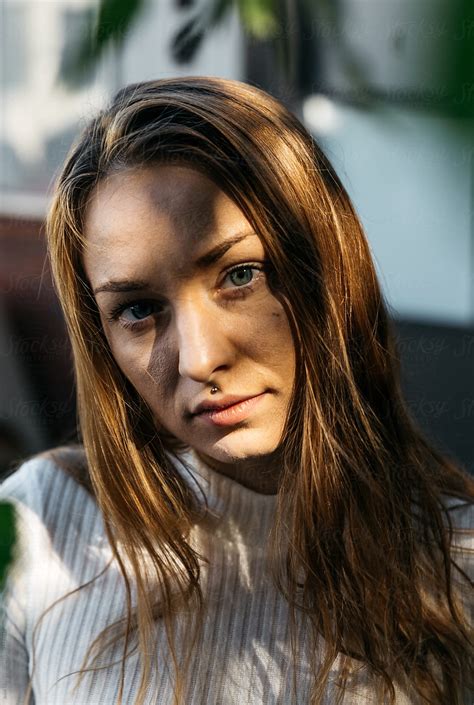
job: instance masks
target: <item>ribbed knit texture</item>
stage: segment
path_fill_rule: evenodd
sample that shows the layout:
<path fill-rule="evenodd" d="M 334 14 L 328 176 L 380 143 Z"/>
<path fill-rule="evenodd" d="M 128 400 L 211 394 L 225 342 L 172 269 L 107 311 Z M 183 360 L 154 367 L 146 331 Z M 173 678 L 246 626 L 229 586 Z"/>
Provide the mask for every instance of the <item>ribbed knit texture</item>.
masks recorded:
<path fill-rule="evenodd" d="M 72 674 L 79 669 L 89 644 L 104 628 L 124 614 L 125 594 L 122 577 L 115 562 L 101 577 L 49 609 L 34 632 L 39 616 L 57 599 L 97 576 L 113 555 L 104 534 L 102 518 L 92 496 L 50 460 L 38 457 L 27 462 L 1 485 L 0 498 L 12 498 L 17 505 L 20 523 L 20 552 L 5 595 L 0 645 L 0 704 L 21 705 L 32 667 L 34 641 L 33 703 L 37 705 L 114 705 L 118 696 L 120 665 L 86 675 L 78 689 L 73 693 L 76 677 Z M 208 468 L 191 450 L 185 457 L 192 464 L 194 478 L 184 474 L 193 487 L 204 492 L 214 521 L 196 525 L 189 540 L 210 563 L 203 564 L 202 585 L 206 603 L 205 622 L 191 660 L 185 705 L 289 705 L 292 701 L 293 665 L 290 658 L 289 613 L 286 602 L 273 585 L 265 558 L 265 545 L 275 512 L 276 496 L 259 494 Z M 146 705 L 172 705 L 173 682 L 165 630 L 158 621 L 153 673 L 147 693 Z M 296 669 L 297 705 L 308 703 L 311 674 L 304 656 L 306 643 L 304 630 L 300 631 L 301 656 Z M 135 652 L 127 661 L 123 705 L 133 705 L 140 677 L 139 659 Z M 377 705 L 369 693 L 361 690 L 348 696 L 343 703 Z M 458 511 L 460 524 L 474 528 L 473 510 Z M 184 622 L 178 628 L 178 645 L 190 639 Z M 327 705 L 335 701 L 335 692 L 328 691 Z M 118 648 L 108 660 L 118 660 L 122 652 Z M 411 702 L 400 695 L 396 703 Z M 474 547 L 472 536 L 465 540 Z"/>

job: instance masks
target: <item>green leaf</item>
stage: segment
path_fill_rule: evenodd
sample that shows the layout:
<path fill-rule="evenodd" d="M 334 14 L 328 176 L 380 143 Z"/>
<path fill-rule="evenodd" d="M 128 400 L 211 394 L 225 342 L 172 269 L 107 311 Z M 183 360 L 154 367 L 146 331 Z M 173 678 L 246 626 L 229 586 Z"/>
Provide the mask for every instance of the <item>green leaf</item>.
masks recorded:
<path fill-rule="evenodd" d="M 242 25 L 249 35 L 261 40 L 269 39 L 277 35 L 280 29 L 279 14 L 278 3 L 274 0 L 237 0 Z"/>
<path fill-rule="evenodd" d="M 207 34 L 215 27 L 221 24 L 234 7 L 237 7 L 243 28 L 248 34 L 258 39 L 265 39 L 275 36 L 279 30 L 279 24 L 275 0 L 209 0 L 204 6 L 189 19 L 185 21 L 174 36 L 171 43 L 171 50 L 173 58 L 179 63 L 186 63 L 193 59 Z"/>
<path fill-rule="evenodd" d="M 193 59 L 201 45 L 204 38 L 210 29 L 220 24 L 224 18 L 231 10 L 234 0 L 210 0 L 201 10 L 197 12 L 189 19 L 184 22 L 171 40 L 171 53 L 174 60 L 178 63 L 188 63 Z"/>
<path fill-rule="evenodd" d="M 94 39 L 97 50 L 99 50 L 112 39 L 118 43 L 121 44 L 128 33 L 134 20 L 143 8 L 145 3 L 144 0 L 102 0 L 99 9 Z"/>
<path fill-rule="evenodd" d="M 171 44 L 171 50 L 173 58 L 177 63 L 188 63 L 193 59 L 202 42 L 205 32 L 200 26 L 200 20 L 198 15 L 186 21 L 176 33 L 173 38 Z"/>
<path fill-rule="evenodd" d="M 12 563 L 14 552 L 14 547 L 16 536 L 16 530 L 15 511 L 13 505 L 5 502 L 0 502 L 0 589 L 4 588 L 3 587 L 7 572 L 8 566 Z"/>
<path fill-rule="evenodd" d="M 146 0 L 101 0 L 96 15 L 89 20 L 87 29 L 76 45 L 68 48 L 68 54 L 64 62 L 62 73 L 62 77 L 68 84 L 77 85 L 96 65 L 106 49 L 112 44 L 116 46 L 122 45 L 135 21 L 145 7 Z"/>

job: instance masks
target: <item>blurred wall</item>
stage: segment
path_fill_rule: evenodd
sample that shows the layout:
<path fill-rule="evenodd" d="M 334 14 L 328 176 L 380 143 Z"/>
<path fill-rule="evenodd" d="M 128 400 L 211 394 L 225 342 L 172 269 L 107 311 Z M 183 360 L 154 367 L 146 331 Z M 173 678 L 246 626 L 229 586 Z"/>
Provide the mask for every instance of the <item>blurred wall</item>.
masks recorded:
<path fill-rule="evenodd" d="M 425 112 L 392 107 L 370 112 L 333 101 L 331 107 L 331 119 L 325 131 L 318 128 L 316 115 L 313 130 L 349 192 L 365 228 L 387 299 L 395 315 L 403 318 L 456 325 L 474 325 L 474 242 L 473 127 L 452 119 L 438 117 Z M 306 110 L 308 123 L 311 128 L 311 110 Z"/>

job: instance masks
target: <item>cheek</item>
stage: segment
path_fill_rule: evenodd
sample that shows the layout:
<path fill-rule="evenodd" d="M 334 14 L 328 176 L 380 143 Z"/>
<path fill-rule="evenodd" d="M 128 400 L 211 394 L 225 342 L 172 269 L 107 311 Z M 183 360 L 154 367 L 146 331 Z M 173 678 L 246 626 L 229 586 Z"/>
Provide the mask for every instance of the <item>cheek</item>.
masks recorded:
<path fill-rule="evenodd" d="M 291 329 L 285 310 L 281 306 L 281 310 L 272 314 L 274 332 L 280 363 L 283 366 L 287 369 L 288 375 L 294 375 L 296 361 L 295 346 Z"/>
<path fill-rule="evenodd" d="M 178 356 L 176 351 L 168 344 L 164 341 L 160 341 L 160 345 L 156 345 L 151 351 L 146 363 L 146 371 L 148 378 L 162 399 L 170 399 L 173 394 L 178 382 Z"/>
<path fill-rule="evenodd" d="M 177 368 L 172 350 L 162 345 L 157 345 L 143 337 L 141 340 L 137 340 L 132 343 L 122 343 L 118 340 L 108 340 L 115 360 L 120 369 L 137 391 L 152 407 L 156 406 L 157 401 L 169 399 L 175 387 Z"/>
<path fill-rule="evenodd" d="M 264 356 L 266 360 L 271 360 L 273 365 L 291 367 L 294 363 L 294 359 L 295 355 L 293 338 L 285 309 L 278 301 L 273 300 L 271 305 L 267 309 L 264 314 L 255 318 L 252 323 L 252 338 L 260 356 Z"/>

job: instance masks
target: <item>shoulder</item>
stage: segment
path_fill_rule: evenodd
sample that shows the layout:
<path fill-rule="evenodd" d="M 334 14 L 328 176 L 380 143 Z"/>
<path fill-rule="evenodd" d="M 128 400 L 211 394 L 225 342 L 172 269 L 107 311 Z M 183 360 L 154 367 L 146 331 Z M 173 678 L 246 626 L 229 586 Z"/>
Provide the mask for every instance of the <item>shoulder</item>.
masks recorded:
<path fill-rule="evenodd" d="M 452 530 L 451 543 L 451 554 L 456 564 L 460 565 L 467 574 L 471 580 L 474 580 L 474 503 L 466 500 L 450 497 L 443 497 L 443 504 L 446 510 L 445 514 Z"/>
<path fill-rule="evenodd" d="M 474 502 L 453 497 L 443 496 L 443 505 L 445 509 L 446 515 L 449 519 L 455 533 L 469 533 L 474 531 Z"/>
<path fill-rule="evenodd" d="M 110 556 L 103 519 L 93 496 L 78 482 L 58 464 L 58 459 L 49 452 L 36 455 L 23 462 L 0 486 L 0 501 L 13 503 L 15 511 L 15 546 L 14 559 L 8 571 L 5 594 L 2 609 L 19 634 L 23 633 L 35 624 L 45 610 L 58 599 L 94 577 L 104 566 Z"/>
<path fill-rule="evenodd" d="M 89 483 L 85 453 L 83 447 L 78 445 L 54 448 L 35 455 L 21 462 L 17 469 L 4 479 L 0 486 L 0 498 L 17 500 L 29 504 L 39 504 L 48 496 L 62 490 L 67 485 L 73 490 L 80 486 L 89 489 Z"/>
<path fill-rule="evenodd" d="M 85 461 L 84 451 L 77 447 L 60 447 L 34 456 L 26 460 L 9 476 L 0 485 L 0 501 L 8 501 L 14 504 L 19 524 L 20 533 L 25 537 L 29 537 L 35 544 L 42 535 L 44 541 L 55 543 L 58 536 L 65 535 L 71 536 L 86 521 L 98 531 L 100 520 L 98 507 L 93 496 L 86 486 L 82 465 Z"/>

